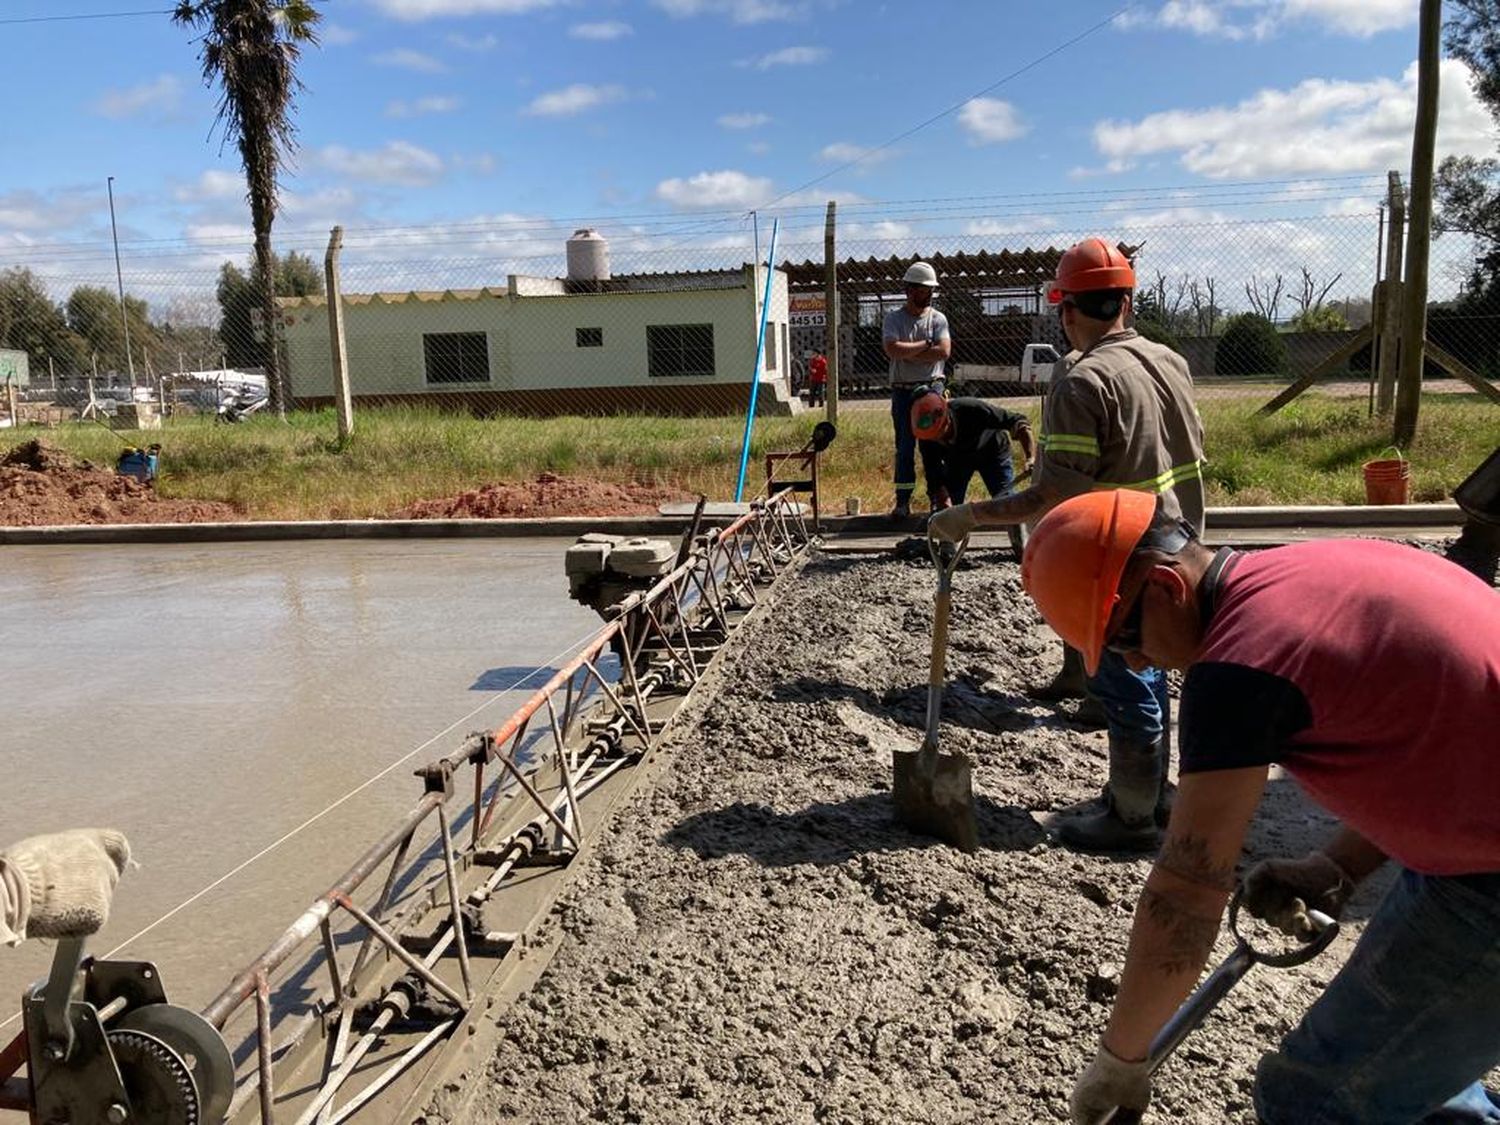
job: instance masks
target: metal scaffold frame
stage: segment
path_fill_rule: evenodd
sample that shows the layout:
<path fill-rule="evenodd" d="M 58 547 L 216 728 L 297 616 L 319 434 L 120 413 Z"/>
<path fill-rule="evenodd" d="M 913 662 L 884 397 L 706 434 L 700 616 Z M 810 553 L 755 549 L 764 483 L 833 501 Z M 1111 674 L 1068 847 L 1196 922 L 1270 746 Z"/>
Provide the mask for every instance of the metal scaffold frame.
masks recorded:
<path fill-rule="evenodd" d="M 526 956 L 534 932 L 603 814 L 628 787 L 628 774 L 656 749 L 662 730 L 740 621 L 764 601 L 769 586 L 800 562 L 813 539 L 802 505 L 783 487 L 728 524 L 697 536 L 672 570 L 644 591 L 629 595 L 580 651 L 498 728 L 470 734 L 460 749 L 415 771 L 425 785 L 421 798 L 202 1011 L 233 1045 L 241 1072 L 228 1120 L 335 1125 L 372 1106 L 410 1105 L 442 1068 L 443 1047 L 475 1031 L 472 1017 Z M 618 659 L 618 677 L 601 667 L 609 656 Z M 414 1018 L 434 1006 L 438 1016 Z"/>

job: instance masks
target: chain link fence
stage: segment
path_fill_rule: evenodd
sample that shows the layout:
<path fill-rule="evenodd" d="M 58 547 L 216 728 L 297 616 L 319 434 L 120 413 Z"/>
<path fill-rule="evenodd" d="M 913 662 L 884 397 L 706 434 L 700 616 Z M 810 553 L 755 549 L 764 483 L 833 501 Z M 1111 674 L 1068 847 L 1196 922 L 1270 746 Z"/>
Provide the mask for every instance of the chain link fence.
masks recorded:
<path fill-rule="evenodd" d="M 743 415 L 752 378 L 759 378 L 758 410 L 775 415 L 803 409 L 808 359 L 827 346 L 823 208 L 783 212 L 769 287 L 763 263 L 770 248 L 769 218 L 623 219 L 585 231 L 547 221 L 346 231 L 340 266 L 348 375 L 356 408 L 398 403 L 482 415 Z M 1195 205 L 1144 210 L 1106 201 L 1067 218 L 1001 215 L 948 202 L 841 216 L 838 234 L 838 378 L 842 397 L 879 396 L 887 384 L 880 336 L 883 314 L 902 303 L 901 273 L 917 257 L 935 263 L 942 282 L 936 303 L 952 325 L 952 383 L 970 393 L 1005 394 L 1036 389 L 1024 365 L 1030 344 L 1063 349 L 1057 321 L 1043 296 L 1061 249 L 1092 233 L 1129 247 L 1137 266 L 1136 327 L 1184 354 L 1196 378 L 1296 380 L 1341 351 L 1349 352 L 1325 374 L 1360 379 L 1370 376 L 1370 347 L 1348 347 L 1372 320 L 1372 290 L 1381 266 L 1382 216 L 1375 208 L 1276 218 L 1244 217 Z M 0 266 L 0 379 L 17 389 L 19 421 L 51 423 L 109 414 L 130 424 L 165 415 L 256 410 L 267 389 L 267 333 L 247 264 L 223 245 L 126 246 L 123 310 L 107 246 L 41 246 Z M 278 314 L 271 334 L 293 408 L 318 408 L 334 401 L 334 363 L 324 277 L 325 233 L 280 235 Z M 1475 238 L 1451 231 L 1434 242 L 1429 334 L 1443 349 L 1489 379 L 1500 373 L 1500 307 L 1475 280 Z"/>

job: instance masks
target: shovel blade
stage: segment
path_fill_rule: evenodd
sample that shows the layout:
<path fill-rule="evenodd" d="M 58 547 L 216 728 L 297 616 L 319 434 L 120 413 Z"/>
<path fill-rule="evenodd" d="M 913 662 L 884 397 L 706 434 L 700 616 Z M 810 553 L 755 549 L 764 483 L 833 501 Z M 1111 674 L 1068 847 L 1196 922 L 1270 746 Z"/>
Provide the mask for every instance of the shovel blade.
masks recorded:
<path fill-rule="evenodd" d="M 897 819 L 913 831 L 937 838 L 963 851 L 972 853 L 978 849 L 978 832 L 972 784 L 972 763 L 963 753 L 940 753 L 934 748 L 925 747 L 915 752 L 897 752 L 894 756 L 894 775 L 893 794 Z"/>

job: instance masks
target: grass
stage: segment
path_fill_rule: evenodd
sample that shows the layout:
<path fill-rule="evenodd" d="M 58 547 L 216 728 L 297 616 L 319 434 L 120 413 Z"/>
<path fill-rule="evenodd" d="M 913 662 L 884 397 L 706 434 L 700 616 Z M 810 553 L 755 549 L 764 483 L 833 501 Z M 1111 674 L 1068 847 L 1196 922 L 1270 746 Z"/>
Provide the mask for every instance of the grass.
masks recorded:
<path fill-rule="evenodd" d="M 71 425 L 55 430 L 0 431 L 0 447 L 38 436 L 97 463 L 112 464 L 123 441 L 160 440 L 164 447 L 161 492 L 167 496 L 228 501 L 255 519 L 382 517 L 417 499 L 446 496 L 487 483 L 528 479 L 543 471 L 707 493 L 713 500 L 733 496 L 743 418 L 572 417 L 544 420 L 503 417 L 482 420 L 415 409 L 392 408 L 359 412 L 352 442 L 340 450 L 332 412 L 294 414 L 285 424 L 263 415 L 230 427 L 202 417 L 175 421 L 159 434 L 115 434 L 95 424 Z M 1367 418 L 1364 402 L 1308 394 L 1269 419 L 1254 415 L 1264 397 L 1205 400 L 1201 405 L 1207 436 L 1209 502 L 1215 505 L 1359 503 L 1364 497 L 1360 466 L 1388 445 L 1389 422 Z M 1442 500 L 1500 441 L 1500 409 L 1469 395 L 1425 395 L 1417 440 L 1405 453 L 1413 462 L 1413 500 Z M 892 451 L 889 412 L 877 404 L 857 403 L 842 410 L 839 436 L 821 465 L 825 505 L 841 512 L 844 497 L 859 497 L 869 511 L 889 504 Z M 820 414 L 760 420 L 752 441 L 747 493 L 762 484 L 764 452 L 801 447 Z"/>

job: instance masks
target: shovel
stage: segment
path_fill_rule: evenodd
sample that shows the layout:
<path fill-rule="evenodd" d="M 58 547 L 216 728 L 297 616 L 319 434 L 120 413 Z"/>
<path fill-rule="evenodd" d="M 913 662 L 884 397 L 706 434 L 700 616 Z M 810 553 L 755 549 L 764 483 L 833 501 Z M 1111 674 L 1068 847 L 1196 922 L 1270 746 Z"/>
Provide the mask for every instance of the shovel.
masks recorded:
<path fill-rule="evenodd" d="M 952 576 L 967 544 L 967 537 L 957 545 L 938 541 L 928 531 L 928 547 L 938 574 L 931 653 L 925 735 L 919 751 L 895 753 L 893 793 L 898 821 L 915 831 L 938 838 L 968 853 L 978 850 L 977 826 L 972 787 L 972 763 L 962 752 L 940 753 L 938 745 L 941 701 L 944 678 Z"/>
<path fill-rule="evenodd" d="M 1196 1029 L 1255 964 L 1284 968 L 1302 964 L 1322 953 L 1338 934 L 1339 922 L 1318 910 L 1307 911 L 1315 932 L 1308 943 L 1279 954 L 1255 949 L 1239 931 L 1238 924 L 1242 888 L 1237 888 L 1229 906 L 1229 927 L 1237 942 L 1236 947 L 1180 1007 L 1153 1039 L 1148 1055 L 1149 1073 L 1154 1074 L 1190 1033 Z M 1139 1125 L 1143 1120 L 1142 1112 L 1120 1107 L 1106 1114 L 1097 1125 Z"/>

